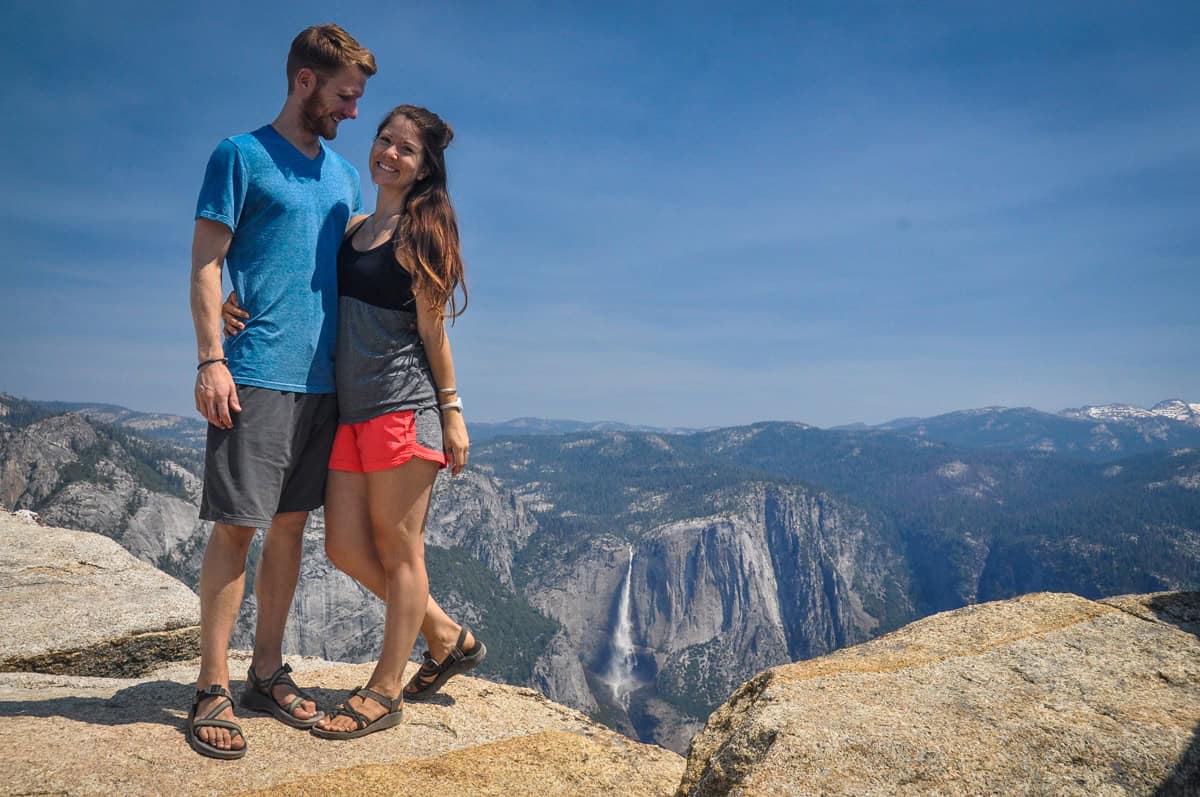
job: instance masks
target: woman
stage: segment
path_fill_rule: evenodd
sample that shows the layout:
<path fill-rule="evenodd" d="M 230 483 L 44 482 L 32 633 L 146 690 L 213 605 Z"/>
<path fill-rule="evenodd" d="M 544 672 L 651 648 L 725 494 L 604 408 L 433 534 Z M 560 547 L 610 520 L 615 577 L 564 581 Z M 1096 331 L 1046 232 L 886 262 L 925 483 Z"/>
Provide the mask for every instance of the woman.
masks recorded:
<path fill-rule="evenodd" d="M 431 696 L 450 676 L 473 668 L 486 656 L 486 648 L 444 614 L 429 595 L 424 561 L 423 530 L 436 471 L 449 465 L 456 476 L 468 462 L 468 439 L 444 322 L 461 314 L 454 292 L 461 288 L 464 309 L 466 294 L 456 218 L 447 190 L 444 151 L 454 135 L 448 124 L 426 109 L 404 104 L 392 110 L 380 124 L 370 152 L 369 173 L 378 190 L 375 214 L 351 219 L 338 259 L 339 321 L 335 362 L 340 422 L 331 457 L 325 504 L 326 550 L 331 562 L 387 602 L 382 652 L 369 682 L 311 729 L 316 736 L 337 739 L 354 738 L 399 724 L 404 697 L 416 701 Z M 431 646 L 419 672 L 402 691 L 401 680 L 419 628 Z M 245 316 L 232 295 L 225 308 L 227 331 L 241 327 L 233 315 Z M 454 630 L 458 635 L 452 647 L 447 642 Z"/>

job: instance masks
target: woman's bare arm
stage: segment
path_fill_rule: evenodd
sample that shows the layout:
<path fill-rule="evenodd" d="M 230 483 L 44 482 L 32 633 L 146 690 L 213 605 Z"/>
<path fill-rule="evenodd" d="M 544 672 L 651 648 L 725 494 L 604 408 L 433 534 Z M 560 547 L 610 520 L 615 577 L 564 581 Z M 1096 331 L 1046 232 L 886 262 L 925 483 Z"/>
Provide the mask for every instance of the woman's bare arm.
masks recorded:
<path fill-rule="evenodd" d="M 425 349 L 435 385 L 439 389 L 438 404 L 444 404 L 457 398 L 457 392 L 440 392 L 457 386 L 450 344 L 444 321 L 438 319 L 434 308 L 421 293 L 414 290 L 418 331 Z M 460 409 L 443 409 L 442 414 L 444 449 L 451 462 L 453 475 L 457 475 L 467 463 L 469 442 L 465 421 Z"/>

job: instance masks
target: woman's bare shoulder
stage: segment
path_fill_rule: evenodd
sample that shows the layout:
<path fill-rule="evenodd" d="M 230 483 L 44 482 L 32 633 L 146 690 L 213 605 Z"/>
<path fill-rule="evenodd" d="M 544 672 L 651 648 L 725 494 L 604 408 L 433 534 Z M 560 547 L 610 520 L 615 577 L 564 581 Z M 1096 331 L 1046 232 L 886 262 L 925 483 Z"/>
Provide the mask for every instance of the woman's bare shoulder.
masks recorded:
<path fill-rule="evenodd" d="M 344 232 L 344 237 L 348 236 L 351 233 L 366 219 L 370 216 L 370 214 L 363 214 L 353 215 L 349 219 Z"/>

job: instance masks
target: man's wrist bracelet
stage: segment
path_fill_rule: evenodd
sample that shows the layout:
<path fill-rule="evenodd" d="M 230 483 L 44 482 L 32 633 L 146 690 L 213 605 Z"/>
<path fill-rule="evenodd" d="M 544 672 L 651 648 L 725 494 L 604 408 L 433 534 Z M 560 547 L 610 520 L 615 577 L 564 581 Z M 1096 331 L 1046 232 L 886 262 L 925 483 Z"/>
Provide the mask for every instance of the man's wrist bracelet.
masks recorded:
<path fill-rule="evenodd" d="M 452 409 L 457 409 L 461 413 L 463 410 L 463 403 L 461 397 L 450 402 L 439 404 L 439 408 L 443 410 Z"/>
<path fill-rule="evenodd" d="M 216 363 L 228 364 L 227 358 L 223 357 L 215 358 L 205 360 L 200 362 L 197 367 L 197 372 L 209 365 Z"/>
<path fill-rule="evenodd" d="M 457 393 L 457 387 L 446 387 L 444 388 L 438 388 L 437 393 Z"/>

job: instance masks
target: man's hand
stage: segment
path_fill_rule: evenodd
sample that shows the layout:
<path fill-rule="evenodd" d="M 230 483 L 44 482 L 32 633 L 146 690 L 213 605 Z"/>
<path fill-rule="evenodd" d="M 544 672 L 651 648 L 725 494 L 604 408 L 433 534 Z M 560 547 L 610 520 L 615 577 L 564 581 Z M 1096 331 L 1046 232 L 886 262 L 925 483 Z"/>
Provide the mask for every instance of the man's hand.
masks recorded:
<path fill-rule="evenodd" d="M 236 293 L 231 291 L 222 306 L 221 310 L 224 333 L 227 338 L 232 338 L 246 327 L 243 319 L 249 319 L 249 313 L 240 307 Z"/>
<path fill-rule="evenodd" d="M 233 425 L 232 413 L 240 413 L 241 409 L 233 379 L 226 365 L 222 362 L 215 362 L 201 368 L 197 374 L 195 388 L 195 402 L 197 410 L 212 424 L 222 429 L 231 429 Z"/>

